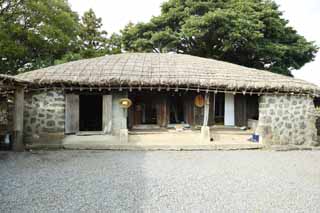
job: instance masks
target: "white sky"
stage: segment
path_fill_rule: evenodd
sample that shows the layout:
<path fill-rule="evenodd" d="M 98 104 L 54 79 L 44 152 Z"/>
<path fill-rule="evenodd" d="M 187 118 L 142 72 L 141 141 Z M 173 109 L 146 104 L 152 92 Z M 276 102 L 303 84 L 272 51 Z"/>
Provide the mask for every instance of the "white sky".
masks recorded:
<path fill-rule="evenodd" d="M 118 32 L 130 21 L 134 23 L 142 21 L 143 22 L 147 22 L 152 16 L 156 16 L 160 14 L 160 5 L 165 0 L 69 0 L 71 7 L 81 15 L 86 11 L 91 8 L 94 10 L 97 16 L 103 18 L 103 28 L 110 34 L 113 32 Z M 275 0 L 280 6 L 280 10 L 284 12 L 284 17 L 289 20 L 289 24 L 295 28 L 298 32 L 309 40 L 316 41 L 317 46 L 320 46 L 320 29 L 319 25 L 320 19 L 320 0 Z M 318 53 L 315 61 L 308 63 L 301 69 L 293 72 L 296 78 L 300 78 L 315 83 L 320 86 L 320 53 Z"/>

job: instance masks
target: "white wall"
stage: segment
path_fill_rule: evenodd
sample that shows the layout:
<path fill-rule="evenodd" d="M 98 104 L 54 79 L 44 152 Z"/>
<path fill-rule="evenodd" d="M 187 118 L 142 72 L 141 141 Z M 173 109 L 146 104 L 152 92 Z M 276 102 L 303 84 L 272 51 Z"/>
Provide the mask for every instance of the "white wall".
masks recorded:
<path fill-rule="evenodd" d="M 225 107 L 224 124 L 226 126 L 234 126 L 235 124 L 235 118 L 234 101 L 234 95 L 232 94 L 227 94 L 226 92 L 225 97 Z"/>

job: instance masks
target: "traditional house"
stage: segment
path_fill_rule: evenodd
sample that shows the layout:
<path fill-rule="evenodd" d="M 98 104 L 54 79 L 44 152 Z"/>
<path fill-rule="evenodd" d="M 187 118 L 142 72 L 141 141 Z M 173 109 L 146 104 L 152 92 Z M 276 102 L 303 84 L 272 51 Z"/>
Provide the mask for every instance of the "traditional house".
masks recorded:
<path fill-rule="evenodd" d="M 199 141 L 210 141 L 210 127 L 214 125 L 235 126 L 250 126 L 255 123 L 255 131 L 260 137 L 260 142 L 267 144 L 274 144 L 317 145 L 313 98 L 320 94 L 320 89 L 316 85 L 300 80 L 266 71 L 249 68 L 221 61 L 180 54 L 128 53 L 71 62 L 25 73 L 18 75 L 18 79 L 23 79 L 33 82 L 26 87 L 24 110 L 24 138 L 26 143 L 60 143 L 66 136 L 74 134 L 91 133 L 119 136 L 119 143 L 128 143 L 128 133 L 143 129 L 149 131 L 165 131 L 169 128 L 194 129 L 201 129 Z"/>

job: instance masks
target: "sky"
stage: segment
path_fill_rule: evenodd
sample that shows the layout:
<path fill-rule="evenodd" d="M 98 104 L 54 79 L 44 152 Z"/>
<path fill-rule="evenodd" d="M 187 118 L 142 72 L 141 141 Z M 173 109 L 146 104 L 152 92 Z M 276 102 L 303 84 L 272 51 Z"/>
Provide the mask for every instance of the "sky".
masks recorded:
<path fill-rule="evenodd" d="M 69 0 L 72 9 L 82 15 L 86 11 L 91 8 L 94 10 L 97 16 L 102 18 L 103 22 L 103 29 L 107 31 L 110 34 L 114 32 L 119 32 L 127 24 L 131 21 L 133 23 L 149 21 L 152 16 L 156 16 L 160 14 L 160 5 L 166 0 Z M 320 0 L 275 0 L 280 6 L 280 10 L 284 12 L 284 18 L 289 19 L 289 25 L 295 28 L 298 32 L 300 34 L 306 37 L 308 41 L 315 41 L 318 46 L 320 46 L 320 29 L 319 25 L 320 19 Z M 299 70 L 293 71 L 294 76 L 297 78 L 303 79 L 316 84 L 320 86 L 320 51 L 315 60 L 307 64 Z"/>

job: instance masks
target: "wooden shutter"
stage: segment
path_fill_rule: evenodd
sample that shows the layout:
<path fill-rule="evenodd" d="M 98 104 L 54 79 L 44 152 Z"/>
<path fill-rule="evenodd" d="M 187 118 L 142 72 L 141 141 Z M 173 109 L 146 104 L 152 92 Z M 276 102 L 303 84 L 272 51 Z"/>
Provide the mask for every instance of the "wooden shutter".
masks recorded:
<path fill-rule="evenodd" d="M 157 124 L 162 127 L 166 127 L 167 125 L 167 97 L 164 95 L 159 95 L 157 99 L 157 104 L 156 102 L 157 108 Z"/>
<path fill-rule="evenodd" d="M 102 113 L 103 119 L 103 130 L 105 134 L 110 133 L 111 133 L 112 129 L 112 95 L 104 95 L 103 98 L 103 115 Z"/>
<path fill-rule="evenodd" d="M 247 101 L 246 96 L 239 94 L 238 93 L 235 97 L 235 122 L 236 126 L 247 126 Z"/>
<path fill-rule="evenodd" d="M 65 133 L 70 134 L 79 132 L 79 95 L 73 94 L 66 94 L 65 119 Z"/>

